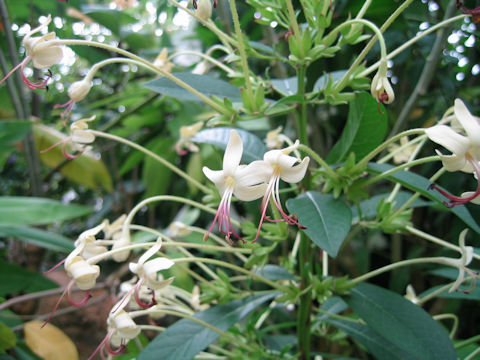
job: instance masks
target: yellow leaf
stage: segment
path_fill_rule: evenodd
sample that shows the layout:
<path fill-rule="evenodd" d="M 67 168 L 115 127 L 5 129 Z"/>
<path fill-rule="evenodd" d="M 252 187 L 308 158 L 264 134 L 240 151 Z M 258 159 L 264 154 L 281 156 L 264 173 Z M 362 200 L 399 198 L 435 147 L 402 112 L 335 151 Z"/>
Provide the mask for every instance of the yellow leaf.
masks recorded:
<path fill-rule="evenodd" d="M 74 160 L 70 160 L 58 170 L 68 178 L 91 189 L 95 189 L 101 186 L 106 190 L 111 191 L 113 186 L 111 177 L 102 160 L 96 157 L 93 153 L 87 151 Z M 66 135 L 52 128 L 39 124 L 34 124 L 33 131 L 38 152 L 46 149 L 62 140 L 67 139 Z M 40 160 L 48 166 L 52 168 L 56 168 L 65 161 L 62 151 L 62 144 L 40 155 Z"/>
<path fill-rule="evenodd" d="M 26 345 L 36 354 L 45 360 L 62 360 L 66 359 L 73 360 L 78 360 L 79 356 L 76 347 L 69 337 L 61 330 L 48 322 L 42 329 L 41 327 L 43 323 L 42 321 L 32 321 L 26 323 L 24 329 Z"/>

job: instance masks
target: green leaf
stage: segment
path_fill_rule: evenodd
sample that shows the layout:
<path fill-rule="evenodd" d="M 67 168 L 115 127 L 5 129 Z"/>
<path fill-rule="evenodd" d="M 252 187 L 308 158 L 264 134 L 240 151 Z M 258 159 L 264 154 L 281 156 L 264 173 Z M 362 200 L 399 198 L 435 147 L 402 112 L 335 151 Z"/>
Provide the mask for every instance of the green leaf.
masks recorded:
<path fill-rule="evenodd" d="M 15 346 L 16 344 L 16 337 L 13 331 L 8 327 L 4 324 L 0 322 L 0 353 L 5 353 L 5 351 Z"/>
<path fill-rule="evenodd" d="M 290 77 L 292 78 L 280 79 L 272 79 L 271 82 L 274 89 L 279 92 L 285 96 L 293 95 L 297 94 L 298 86 L 298 81 L 297 77 Z"/>
<path fill-rule="evenodd" d="M 0 225 L 0 237 L 13 237 L 25 242 L 36 245 L 40 247 L 56 251 L 59 251 L 67 253 L 74 249 L 73 241 L 61 235 L 43 230 L 24 226 L 4 226 Z"/>
<path fill-rule="evenodd" d="M 58 287 L 58 284 L 41 275 L 26 269 L 26 268 L 0 260 L 0 296 L 4 296 L 10 294 L 21 291 L 28 293 L 41 291 Z"/>
<path fill-rule="evenodd" d="M 119 35 L 121 26 L 137 22 L 135 18 L 127 14 L 126 12 L 113 9 L 111 9 L 106 5 L 83 5 L 81 8 L 83 13 L 87 15 L 101 25 L 111 30 L 114 34 Z"/>
<path fill-rule="evenodd" d="M 267 148 L 261 139 L 247 131 L 240 129 L 235 129 L 241 138 L 243 143 L 243 151 L 242 160 L 247 163 L 257 160 L 263 159 L 264 153 L 268 150 Z M 224 127 L 222 128 L 215 128 L 202 130 L 196 134 L 192 141 L 199 143 L 208 143 L 216 146 L 224 150 L 225 150 L 230 136 L 230 133 L 233 128 Z"/>
<path fill-rule="evenodd" d="M 318 78 L 314 85 L 313 90 L 315 92 L 321 91 L 325 89 L 330 84 L 331 86 L 338 82 L 347 72 L 347 70 L 336 70 L 338 71 L 333 71 L 329 73 L 327 73 Z"/>
<path fill-rule="evenodd" d="M 27 134 L 30 129 L 32 123 L 28 121 L 0 121 L 0 168 L 2 168 L 4 163 L 8 157 L 10 153 L 14 150 L 14 143 L 19 141 L 23 139 Z"/>
<path fill-rule="evenodd" d="M 369 199 L 360 202 L 359 207 L 352 207 L 353 221 L 354 223 L 359 221 L 362 219 L 371 219 L 377 217 L 377 207 L 381 200 L 389 197 L 391 193 L 385 193 L 383 194 L 378 194 L 373 196 Z M 395 203 L 394 209 L 398 209 L 410 199 L 413 194 L 405 191 L 401 191 L 397 193 L 394 199 Z M 411 204 L 409 208 L 422 207 L 431 205 L 431 202 L 426 201 L 418 199 Z"/>
<path fill-rule="evenodd" d="M 337 296 L 336 296 L 328 298 L 323 304 L 322 303 L 321 310 L 322 310 L 318 315 L 316 320 L 321 322 L 327 320 L 330 316 L 324 313 L 328 313 L 336 315 L 345 310 L 348 308 L 348 305 L 344 302 L 342 298 Z"/>
<path fill-rule="evenodd" d="M 428 189 L 431 183 L 429 180 L 422 176 L 408 171 L 399 171 L 385 178 L 398 183 L 399 183 L 405 187 L 416 192 L 417 192 L 430 199 L 441 203 L 446 199 L 438 191 L 429 191 Z M 458 217 L 475 232 L 480 233 L 480 228 L 467 209 L 463 204 L 452 208 L 444 207 L 446 211 L 450 211 Z M 376 174 L 381 174 L 395 167 L 394 166 L 386 164 L 369 163 L 367 169 L 368 172 Z"/>
<path fill-rule="evenodd" d="M 16 225 L 34 225 L 47 224 L 68 219 L 76 218 L 87 214 L 92 211 L 91 207 L 78 205 L 64 204 L 58 201 L 43 198 L 27 197 L 12 197 L 4 196 L 0 198 L 0 225 L 5 225 L 9 226 Z"/>
<path fill-rule="evenodd" d="M 193 321 L 187 319 L 183 319 L 170 326 L 150 343 L 138 357 L 138 360 L 155 360 L 159 358 L 159 354 L 162 354 L 162 360 L 189 360 L 194 358 L 194 356 L 214 342 L 221 335 Z M 260 305 L 278 295 L 278 291 L 271 293 L 253 296 L 249 298 L 233 301 L 225 305 L 218 305 L 196 314 L 195 313 L 194 317 L 211 325 L 224 332 L 226 331 Z"/>
<path fill-rule="evenodd" d="M 68 178 L 91 189 L 96 189 L 101 186 L 110 192 L 113 186 L 111 177 L 102 160 L 89 151 L 85 152 L 80 156 L 73 160 L 67 161 L 64 156 L 60 145 L 40 155 L 40 160 L 53 169 L 60 168 L 60 172 Z M 37 150 L 41 151 L 67 138 L 66 135 L 56 130 L 40 124 L 35 124 L 33 128 Z"/>
<path fill-rule="evenodd" d="M 453 344 L 445 330 L 424 310 L 398 294 L 371 284 L 361 283 L 351 290 L 351 294 L 343 298 L 349 305 L 367 324 L 371 329 L 399 348 L 408 353 L 417 359 L 428 360 L 432 359 L 455 360 L 456 356 Z"/>
<path fill-rule="evenodd" d="M 386 359 L 393 360 L 397 359 L 401 360 L 414 359 L 418 359 L 394 345 L 367 326 L 358 323 L 347 321 L 331 319 L 327 319 L 328 323 L 343 331 L 368 349 L 368 351 L 378 359 Z"/>
<path fill-rule="evenodd" d="M 252 272 L 273 281 L 284 280 L 295 280 L 295 278 L 291 273 L 281 266 L 268 264 L 268 265 L 263 266 L 252 270 Z"/>
<path fill-rule="evenodd" d="M 233 102 L 241 102 L 240 92 L 239 88 L 223 80 L 207 75 L 200 75 L 189 73 L 173 73 L 174 76 L 186 83 L 207 97 L 212 96 L 216 96 L 222 99 L 226 97 L 230 99 Z M 201 101 L 201 99 L 189 92 L 166 77 L 161 78 L 149 81 L 143 84 L 144 87 L 161 94 L 183 100 Z"/>
<path fill-rule="evenodd" d="M 347 122 L 339 140 L 332 149 L 326 160 L 330 163 L 337 163 L 343 160 L 348 153 L 354 152 L 357 159 L 361 159 L 382 142 L 386 136 L 387 124 L 387 117 L 386 113 L 380 113 L 378 107 L 376 100 L 369 94 L 363 92 L 357 94 L 356 98 L 350 102 L 349 112 Z"/>
<path fill-rule="evenodd" d="M 296 345 L 298 341 L 296 336 L 294 335 L 264 335 L 263 334 L 262 339 L 267 347 L 272 350 L 280 352 L 284 349 L 287 348 L 292 347 Z"/>
<path fill-rule="evenodd" d="M 310 191 L 296 197 L 295 199 L 289 199 L 286 204 L 287 208 L 292 214 L 296 214 L 301 225 L 307 228 L 303 230 L 315 244 L 328 253 L 331 257 L 336 257 L 339 249 L 349 231 L 352 220 L 352 214 L 350 208 L 343 202 L 334 198 L 330 195 L 325 195 L 314 191 Z"/>

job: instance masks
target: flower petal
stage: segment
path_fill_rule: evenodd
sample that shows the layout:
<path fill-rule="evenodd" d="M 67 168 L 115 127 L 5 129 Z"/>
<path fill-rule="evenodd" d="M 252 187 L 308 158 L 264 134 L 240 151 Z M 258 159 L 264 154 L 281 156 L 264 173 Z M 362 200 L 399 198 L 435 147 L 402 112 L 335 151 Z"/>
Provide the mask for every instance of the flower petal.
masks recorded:
<path fill-rule="evenodd" d="M 229 141 L 226 148 L 223 160 L 223 170 L 226 175 L 232 176 L 240 163 L 243 151 L 243 144 L 241 139 L 239 135 L 236 130 L 231 130 L 230 135 Z"/>
<path fill-rule="evenodd" d="M 225 182 L 225 172 L 221 170 L 217 171 L 209 169 L 209 168 L 204 166 L 202 169 L 206 177 L 211 181 L 218 187 L 219 185 L 220 184 Z"/>
<path fill-rule="evenodd" d="M 282 169 L 282 171 L 280 177 L 283 181 L 290 183 L 297 183 L 303 179 L 307 170 L 309 162 L 309 157 L 305 157 L 300 164 L 299 164 L 287 169 Z"/>
<path fill-rule="evenodd" d="M 480 205 L 480 195 L 478 196 L 472 200 L 470 200 L 471 203 L 478 204 Z M 473 192 L 465 192 L 463 193 L 462 193 L 461 197 L 468 197 L 473 195 L 475 193 Z"/>
<path fill-rule="evenodd" d="M 50 46 L 38 51 L 36 51 L 32 57 L 33 65 L 35 68 L 40 69 L 47 68 L 55 64 L 57 64 L 62 60 L 63 56 L 63 51 L 61 47 L 57 46 Z"/>
<path fill-rule="evenodd" d="M 266 182 L 271 175 L 273 170 L 269 164 L 264 161 L 258 160 L 253 162 L 246 166 L 242 166 L 238 167 L 234 177 L 237 186 L 243 187 L 257 185 Z"/>
<path fill-rule="evenodd" d="M 464 103 L 459 99 L 455 99 L 454 109 L 456 117 L 461 124 L 465 130 L 469 138 L 472 145 L 476 146 L 480 146 L 480 125 L 477 121 L 468 110 Z"/>
<path fill-rule="evenodd" d="M 436 150 L 437 154 L 439 155 L 446 170 L 452 172 L 460 170 L 466 172 L 471 172 L 473 171 L 473 167 L 467 162 L 464 156 L 450 155 L 444 155 L 438 150 Z"/>
<path fill-rule="evenodd" d="M 245 201 L 251 201 L 259 198 L 263 196 L 264 195 L 267 188 L 267 184 L 258 184 L 260 185 L 248 186 L 239 186 L 235 187 L 234 191 L 234 195 L 240 200 Z"/>
<path fill-rule="evenodd" d="M 441 145 L 452 152 L 454 154 L 458 156 L 464 156 L 467 151 L 468 151 L 470 143 L 468 138 L 461 135 L 457 133 L 452 129 L 445 125 L 436 125 L 425 130 L 426 135 L 428 136 L 430 140 L 436 143 Z"/>

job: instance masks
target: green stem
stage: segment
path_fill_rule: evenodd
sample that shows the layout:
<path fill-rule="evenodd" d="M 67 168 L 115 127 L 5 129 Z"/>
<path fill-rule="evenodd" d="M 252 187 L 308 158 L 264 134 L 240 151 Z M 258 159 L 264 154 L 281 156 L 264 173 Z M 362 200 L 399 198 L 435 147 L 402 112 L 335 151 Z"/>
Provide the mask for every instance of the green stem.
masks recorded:
<path fill-rule="evenodd" d="M 479 341 L 480 341 L 480 335 L 477 335 L 473 337 L 472 338 L 457 342 L 458 343 L 454 344 L 455 349 L 459 349 L 466 346 L 476 342 Z"/>
<path fill-rule="evenodd" d="M 437 257 L 428 257 L 422 258 L 410 259 L 401 261 L 391 264 L 385 266 L 369 272 L 351 280 L 351 284 L 357 284 L 364 281 L 381 274 L 401 267 L 419 264 L 426 263 L 439 263 L 443 265 L 447 265 L 445 258 Z"/>
<path fill-rule="evenodd" d="M 335 171 L 328 165 L 324 159 L 319 156 L 316 152 L 309 147 L 303 144 L 300 144 L 297 149 L 304 152 L 313 158 L 318 164 L 322 166 L 322 167 L 330 176 L 335 177 L 336 175 Z"/>
<path fill-rule="evenodd" d="M 268 285 L 273 288 L 278 290 L 282 292 L 291 294 L 291 290 L 286 286 L 280 285 L 257 274 L 236 265 L 219 260 L 208 258 L 195 257 L 193 258 L 180 258 L 172 259 L 172 261 L 176 263 L 191 262 L 197 261 L 228 268 L 235 271 L 245 274 L 255 279 Z"/>
<path fill-rule="evenodd" d="M 449 24 L 464 19 L 470 15 L 462 15 L 457 16 L 441 22 L 435 25 L 414 37 L 406 42 L 396 49 L 391 52 L 387 55 L 387 59 L 391 59 L 400 53 L 405 50 L 410 46 L 424 37 L 433 32 L 434 32 L 440 28 Z M 364 77 L 377 69 L 380 65 L 380 60 L 359 74 L 358 77 Z"/>
<path fill-rule="evenodd" d="M 385 141 L 376 148 L 368 154 L 352 168 L 351 172 L 353 173 L 361 169 L 367 165 L 369 161 L 381 152 L 391 144 L 397 141 L 402 137 L 407 136 L 419 134 L 423 134 L 425 131 L 425 129 L 418 128 L 420 129 L 411 129 L 400 133 L 396 135 Z"/>
<path fill-rule="evenodd" d="M 127 51 L 107 44 L 84 40 L 63 39 L 61 40 L 52 40 L 52 45 L 81 45 L 102 48 L 125 56 L 141 63 L 146 67 L 158 74 L 166 77 L 178 85 L 201 99 L 205 103 L 220 113 L 226 115 L 232 115 L 227 110 L 191 86 L 170 73 L 154 65 L 148 61 L 138 56 Z"/>
<path fill-rule="evenodd" d="M 234 27 L 238 43 L 238 49 L 240 54 L 241 62 L 242 69 L 245 77 L 245 83 L 249 100 L 252 107 L 255 112 L 256 110 L 256 104 L 250 80 L 250 72 L 248 64 L 242 30 L 241 31 L 240 22 L 236 6 L 235 0 L 230 0 L 230 5 Z"/>
<path fill-rule="evenodd" d="M 434 155 L 436 156 L 431 156 L 415 160 L 401 165 L 391 169 L 365 181 L 363 185 L 364 186 L 366 186 L 379 181 L 390 176 L 391 175 L 395 173 L 411 167 L 426 163 L 440 160 L 440 156 Z"/>
<path fill-rule="evenodd" d="M 456 331 L 457 331 L 459 322 L 458 318 L 455 314 L 449 313 L 447 314 L 441 314 L 433 316 L 433 319 L 437 321 L 440 320 L 448 319 L 452 319 L 453 321 L 452 330 L 451 328 L 450 335 L 450 339 L 454 339 Z"/>
<path fill-rule="evenodd" d="M 300 143 L 306 146 L 309 144 L 307 126 L 307 105 L 305 101 L 305 88 L 306 68 L 304 65 L 300 64 L 297 71 L 298 88 L 297 94 L 301 96 L 302 100 L 300 107 L 299 115 L 297 118 L 297 128 Z"/>
<path fill-rule="evenodd" d="M 211 192 L 209 188 L 202 184 L 192 177 L 183 171 L 160 156 L 145 148 L 131 141 L 121 137 L 107 133 L 95 130 L 86 130 L 84 131 L 89 132 L 96 136 L 105 138 L 119 142 L 125 144 L 134 148 L 153 158 L 154 159 L 191 183 L 205 193 L 209 193 Z"/>

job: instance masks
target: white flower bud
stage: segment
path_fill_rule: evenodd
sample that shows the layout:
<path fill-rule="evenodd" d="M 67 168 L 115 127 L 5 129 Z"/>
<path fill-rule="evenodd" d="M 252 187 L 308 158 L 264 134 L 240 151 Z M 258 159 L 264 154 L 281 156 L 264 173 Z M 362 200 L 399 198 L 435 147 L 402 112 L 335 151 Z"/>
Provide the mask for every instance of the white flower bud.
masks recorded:
<path fill-rule="evenodd" d="M 211 17 L 212 13 L 212 5 L 211 0 L 197 0 L 197 7 L 196 12 L 195 12 L 198 17 L 205 21 L 209 19 Z"/>
<path fill-rule="evenodd" d="M 120 310 L 115 313 L 110 315 L 107 321 L 109 328 L 113 333 L 111 338 L 110 343 L 116 347 L 120 347 L 124 340 L 129 340 L 133 339 L 138 336 L 141 330 L 128 313 L 123 310 Z"/>
<path fill-rule="evenodd" d="M 77 81 L 71 84 L 68 90 L 68 94 L 70 98 L 73 102 L 77 102 L 83 100 L 89 92 L 92 86 L 90 81 L 83 79 L 85 80 Z"/>

